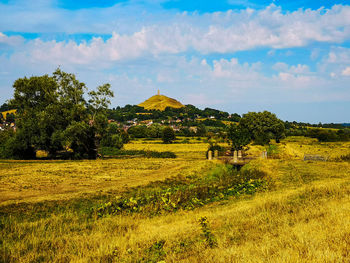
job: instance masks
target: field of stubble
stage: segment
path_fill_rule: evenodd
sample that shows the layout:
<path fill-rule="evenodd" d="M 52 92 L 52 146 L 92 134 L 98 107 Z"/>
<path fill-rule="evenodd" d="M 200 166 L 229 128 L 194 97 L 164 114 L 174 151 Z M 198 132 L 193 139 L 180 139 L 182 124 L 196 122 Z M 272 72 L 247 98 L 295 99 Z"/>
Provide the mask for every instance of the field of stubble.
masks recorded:
<path fill-rule="evenodd" d="M 350 162 L 339 158 L 350 153 L 350 143 L 319 143 L 311 139 L 299 138 L 287 138 L 276 148 L 275 159 L 255 160 L 242 169 L 249 171 L 262 171 L 268 186 L 256 191 L 226 196 L 220 193 L 205 203 L 191 209 L 166 210 L 152 214 L 143 210 L 97 216 L 93 209 L 132 191 L 139 193 L 166 188 L 171 193 L 180 189 L 195 191 L 197 183 L 210 182 L 223 188 L 227 178 L 216 175 L 214 171 L 220 171 L 222 164 L 205 160 L 206 143 L 199 143 L 163 145 L 157 142 L 144 143 L 140 142 L 126 145 L 126 149 L 162 151 L 173 151 L 178 155 L 177 159 L 135 158 L 71 161 L 0 161 L 0 262 L 289 262 L 350 262 Z M 327 156 L 328 162 L 302 161 L 304 154 L 317 154 Z M 252 155 L 258 155 L 262 148 L 253 145 L 249 150 Z M 199 223 L 199 218 L 207 218 L 204 225 Z M 183 185 L 178 180 L 185 180 L 190 186 Z M 168 178 L 179 178 L 170 184 Z M 216 182 L 213 177 L 221 179 Z"/>

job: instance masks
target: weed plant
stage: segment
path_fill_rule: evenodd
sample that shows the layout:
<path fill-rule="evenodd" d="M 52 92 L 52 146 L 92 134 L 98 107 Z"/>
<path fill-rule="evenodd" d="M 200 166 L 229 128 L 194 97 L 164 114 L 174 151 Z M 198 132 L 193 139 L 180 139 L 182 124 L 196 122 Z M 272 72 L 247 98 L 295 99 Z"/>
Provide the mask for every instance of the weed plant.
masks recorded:
<path fill-rule="evenodd" d="M 266 174 L 257 170 L 246 170 L 239 172 L 230 165 L 219 165 L 204 177 L 195 177 L 179 178 L 166 181 L 155 186 L 138 188 L 123 196 L 102 204 L 92 212 L 98 217 L 102 217 L 119 214 L 142 213 L 149 215 L 153 215 L 180 210 L 191 210 L 209 203 L 226 199 L 232 196 L 238 196 L 244 194 L 252 195 L 257 191 L 266 188 L 268 184 L 266 178 Z"/>
<path fill-rule="evenodd" d="M 203 216 L 198 220 L 201 227 L 202 233 L 207 244 L 210 248 L 213 248 L 217 246 L 217 240 L 215 236 L 212 232 L 209 226 L 209 224 L 208 220 L 206 216 Z"/>

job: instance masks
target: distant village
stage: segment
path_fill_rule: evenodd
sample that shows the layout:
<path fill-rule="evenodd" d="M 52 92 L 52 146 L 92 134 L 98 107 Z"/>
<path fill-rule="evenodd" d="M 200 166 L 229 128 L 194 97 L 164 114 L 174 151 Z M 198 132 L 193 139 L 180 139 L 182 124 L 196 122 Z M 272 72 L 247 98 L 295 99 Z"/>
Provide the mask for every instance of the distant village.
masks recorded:
<path fill-rule="evenodd" d="M 16 127 L 15 118 L 16 110 L 9 110 L 1 112 L 0 113 L 0 131 L 7 129 L 12 129 L 15 131 L 16 131 Z"/>
<path fill-rule="evenodd" d="M 189 107 L 201 112 L 198 114 L 185 113 L 187 105 L 181 109 L 166 108 L 166 111 L 152 110 L 145 110 L 138 106 L 132 106 L 128 105 L 123 108 L 118 107 L 108 110 L 108 123 L 115 124 L 118 128 L 124 130 L 126 133 L 132 127 L 138 126 L 149 127 L 157 125 L 162 126 L 169 126 L 177 133 L 182 133 L 185 129 L 188 135 L 197 135 L 199 129 L 203 129 L 204 125 L 212 131 L 217 131 L 222 129 L 229 122 L 239 121 L 240 116 L 237 114 L 230 114 L 211 109 L 200 110 L 191 105 Z M 11 129 L 16 131 L 16 110 L 8 110 L 0 112 L 0 131 L 7 129 Z M 211 116 L 208 111 L 204 114 L 202 113 L 209 110 L 216 112 Z M 135 112 L 135 107 L 139 112 Z"/>
<path fill-rule="evenodd" d="M 178 134 L 189 136 L 202 135 L 208 131 L 217 132 L 221 130 L 230 122 L 238 122 L 241 116 L 237 114 L 232 114 L 214 109 L 208 108 L 202 110 L 192 105 L 184 105 L 176 100 L 160 94 L 158 89 L 158 94 L 151 97 L 139 105 L 128 105 L 121 107 L 112 108 L 107 111 L 108 122 L 114 124 L 120 129 L 129 132 L 131 127 L 139 126 L 147 128 L 157 126 L 169 126 Z M 15 120 L 16 110 L 11 109 L 5 102 L 0 108 L 0 130 L 11 129 L 16 130 L 16 122 Z"/>

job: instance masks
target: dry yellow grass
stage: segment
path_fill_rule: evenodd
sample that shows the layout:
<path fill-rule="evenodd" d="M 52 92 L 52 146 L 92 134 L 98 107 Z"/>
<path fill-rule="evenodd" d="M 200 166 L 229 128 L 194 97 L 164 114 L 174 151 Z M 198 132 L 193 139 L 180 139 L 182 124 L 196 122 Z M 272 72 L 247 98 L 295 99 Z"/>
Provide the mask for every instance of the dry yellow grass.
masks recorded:
<path fill-rule="evenodd" d="M 300 155 L 283 159 L 263 160 L 259 159 L 251 162 L 245 169 L 258 168 L 266 171 L 274 182 L 274 188 L 251 197 L 234 199 L 212 204 L 192 211 L 183 211 L 150 218 L 139 214 L 109 217 L 96 220 L 86 220 L 73 211 L 62 213 L 52 213 L 35 219 L 10 217 L 2 228 L 7 230 L 2 247 L 2 258 L 15 262 L 49 261 L 54 262 L 157 262 L 157 254 L 150 249 L 157 241 L 164 240 L 163 255 L 160 260 L 167 262 L 344 262 L 350 262 L 350 164 L 346 162 L 329 162 L 301 161 L 302 147 L 311 152 L 320 149 L 324 152 L 336 149 L 338 157 L 343 152 L 336 147 L 348 147 L 347 144 L 341 145 L 304 144 L 300 142 L 286 142 L 287 149 L 297 149 Z M 90 174 L 91 178 L 82 176 L 77 181 L 91 183 L 95 180 L 106 177 L 108 173 L 103 174 L 104 169 L 110 173 L 124 162 L 130 162 L 130 166 L 138 165 L 138 160 L 99 160 L 94 162 L 90 161 L 66 162 L 43 163 L 27 164 L 29 169 L 36 167 L 35 174 L 55 178 L 59 176 L 49 172 L 62 169 L 61 179 L 69 178 L 69 171 L 73 170 L 75 174 Z M 129 144 L 128 149 L 141 149 L 148 146 L 152 150 L 160 149 L 177 151 L 180 156 L 178 160 L 141 159 L 140 170 L 150 167 L 143 163 L 148 160 L 151 166 L 159 161 L 160 168 L 150 170 L 159 175 L 168 173 L 168 165 L 193 164 L 192 168 L 179 168 L 179 172 L 195 173 L 199 169 L 208 169 L 212 163 L 199 158 L 200 154 L 206 149 L 206 145 L 157 145 Z M 197 220 L 203 216 L 208 218 L 210 231 L 216 238 L 219 245 L 215 248 L 207 247 Z M 3 175 L 16 163 L 2 162 L 1 171 Z M 18 177 L 32 176 L 25 173 L 18 162 L 15 170 L 24 172 Z M 17 180 L 16 173 L 7 176 L 2 182 L 9 180 Z M 186 155 L 186 151 L 198 153 L 198 159 Z M 90 169 L 102 172 L 101 176 L 94 176 Z M 258 152 L 259 148 L 254 146 L 250 150 Z M 38 185 L 38 181 L 31 184 Z"/>
<path fill-rule="evenodd" d="M 1 115 L 2 113 L 2 117 L 5 119 L 6 119 L 6 115 L 9 114 L 16 114 L 17 112 L 17 110 L 8 110 L 10 111 L 6 111 L 0 112 Z"/>
<path fill-rule="evenodd" d="M 123 147 L 127 150 L 143 150 L 160 151 L 158 152 L 165 151 L 169 151 L 173 152 L 177 155 L 179 159 L 192 160 L 201 160 L 205 159 L 205 153 L 208 147 L 208 145 L 202 142 L 198 142 L 187 144 L 182 144 L 178 143 L 174 144 L 162 144 L 161 141 L 153 141 L 150 143 L 143 143 L 139 141 L 133 143 L 127 144 Z"/>
<path fill-rule="evenodd" d="M 207 146 L 204 144 L 171 144 L 167 145 L 161 144 L 128 144 L 124 147 L 129 150 L 138 150 L 143 149 L 157 151 L 173 151 L 180 157 L 175 159 L 151 159 L 143 158 L 121 159 L 109 159 L 74 161 L 10 161 L 4 160 L 0 161 L 0 205 L 16 202 L 23 202 L 71 198 L 84 193 L 94 193 L 98 191 L 122 191 L 127 187 L 132 187 L 147 184 L 153 181 L 162 180 L 180 175 L 188 175 L 192 173 L 204 170 L 208 170 L 212 164 L 205 161 L 205 151 Z"/>
<path fill-rule="evenodd" d="M 180 103 L 180 102 L 176 100 L 163 95 L 159 95 L 159 94 L 151 97 L 145 101 L 139 104 L 138 105 L 138 106 L 143 107 L 148 110 L 158 110 L 163 111 L 167 108 L 165 107 L 177 108 L 181 108 L 185 106 Z"/>

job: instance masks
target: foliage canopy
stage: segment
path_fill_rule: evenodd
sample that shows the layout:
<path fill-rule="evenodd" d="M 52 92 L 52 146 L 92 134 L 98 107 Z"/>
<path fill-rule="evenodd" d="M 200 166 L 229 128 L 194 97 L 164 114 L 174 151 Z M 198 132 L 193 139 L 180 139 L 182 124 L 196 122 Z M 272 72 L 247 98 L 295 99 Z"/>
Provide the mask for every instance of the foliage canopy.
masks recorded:
<path fill-rule="evenodd" d="M 175 133 L 173 129 L 174 128 L 172 128 L 168 126 L 164 128 L 162 132 L 162 139 L 164 143 L 172 143 L 175 138 Z"/>
<path fill-rule="evenodd" d="M 76 79 L 74 74 L 67 73 L 58 68 L 52 75 L 26 77 L 18 79 L 13 83 L 14 93 L 13 99 L 9 101 L 10 107 L 17 109 L 16 121 L 17 131 L 8 144 L 13 150 L 8 151 L 8 158 L 14 157 L 22 159 L 35 158 L 35 150 L 44 150 L 48 152 L 50 157 L 56 157 L 59 152 L 70 149 L 74 158 L 96 158 L 98 148 L 102 139 L 105 135 L 108 122 L 106 114 L 110 99 L 113 95 L 109 83 L 98 87 L 96 91 L 88 92 L 89 100 L 85 100 L 84 95 L 87 89 L 85 84 Z"/>
<path fill-rule="evenodd" d="M 264 145 L 269 143 L 271 139 L 276 139 L 276 142 L 279 142 L 285 135 L 285 129 L 284 122 L 276 117 L 276 115 L 267 111 L 262 112 L 251 112 L 244 114 L 239 123 L 242 130 L 249 132 L 252 139 L 256 144 Z"/>

